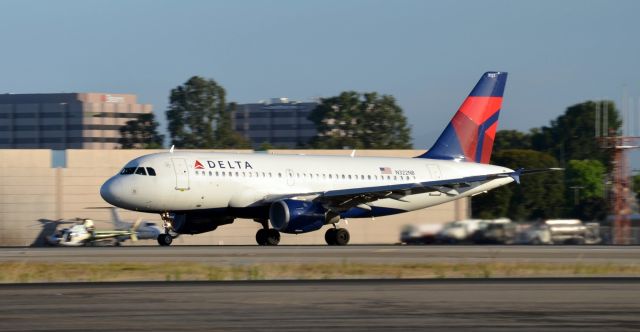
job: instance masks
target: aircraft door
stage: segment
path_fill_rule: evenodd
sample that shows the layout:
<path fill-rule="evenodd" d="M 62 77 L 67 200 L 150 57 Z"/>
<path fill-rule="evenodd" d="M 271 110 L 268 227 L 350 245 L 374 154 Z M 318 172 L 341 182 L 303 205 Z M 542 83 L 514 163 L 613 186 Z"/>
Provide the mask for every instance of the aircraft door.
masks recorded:
<path fill-rule="evenodd" d="M 287 178 L 287 183 L 289 186 L 293 186 L 295 183 L 295 174 L 293 170 L 291 169 L 287 169 L 286 168 L 285 175 Z"/>
<path fill-rule="evenodd" d="M 427 167 L 432 179 L 434 180 L 438 180 L 442 178 L 441 173 L 441 172 L 438 165 L 430 164 L 428 164 Z"/>
<path fill-rule="evenodd" d="M 174 158 L 172 161 L 174 167 L 174 171 L 176 176 L 176 183 L 175 190 L 190 190 L 189 181 L 189 175 L 186 160 L 182 159 Z"/>

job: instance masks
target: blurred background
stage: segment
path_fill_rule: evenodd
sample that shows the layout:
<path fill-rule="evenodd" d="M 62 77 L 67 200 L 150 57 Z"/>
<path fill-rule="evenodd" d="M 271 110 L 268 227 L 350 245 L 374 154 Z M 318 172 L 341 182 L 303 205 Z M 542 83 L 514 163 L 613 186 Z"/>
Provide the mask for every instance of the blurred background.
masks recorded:
<path fill-rule="evenodd" d="M 527 177 L 520 186 L 510 185 L 459 203 L 366 226 L 354 243 L 571 243 L 636 244 L 640 239 L 637 193 L 640 189 L 639 161 L 636 151 L 640 127 L 640 44 L 635 42 L 640 4 L 635 1 L 544 1 L 532 2 L 492 1 L 451 1 L 444 3 L 421 1 L 346 1 L 55 1 L 3 1 L 0 5 L 0 41 L 4 47 L 0 67 L 0 245 L 44 245 L 46 236 L 76 217 L 97 219 L 99 227 L 110 227 L 109 212 L 86 208 L 107 205 L 99 198 L 98 186 L 130 158 L 148 152 L 137 149 L 165 149 L 174 144 L 181 149 L 257 151 L 348 154 L 354 148 L 361 155 L 414 156 L 429 148 L 482 73 L 491 70 L 510 72 L 491 163 L 514 168 L 564 167 L 565 171 Z M 256 225 L 231 225 L 230 231 L 186 239 L 183 244 L 252 243 Z M 124 219 L 134 220 L 139 214 L 122 211 Z M 159 220 L 158 216 L 144 215 L 144 219 Z M 349 124 L 337 129 L 335 123 Z"/>

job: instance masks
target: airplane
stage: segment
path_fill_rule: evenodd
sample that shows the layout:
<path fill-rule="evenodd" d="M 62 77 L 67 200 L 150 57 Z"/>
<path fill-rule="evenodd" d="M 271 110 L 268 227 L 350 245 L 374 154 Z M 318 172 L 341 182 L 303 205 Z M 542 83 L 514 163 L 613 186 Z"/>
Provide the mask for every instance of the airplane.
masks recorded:
<path fill-rule="evenodd" d="M 142 220 L 143 221 L 129 222 L 123 221 L 119 216 L 118 212 L 116 207 L 110 207 L 111 213 L 111 218 L 115 228 L 115 230 L 131 230 L 135 228 L 136 235 L 138 240 L 153 239 L 155 241 L 162 232 L 160 228 L 153 222 Z M 137 222 L 139 223 L 137 227 L 135 227 L 136 223 Z"/>
<path fill-rule="evenodd" d="M 89 219 L 82 219 L 82 222 L 76 224 L 70 228 L 66 228 L 56 232 L 46 238 L 49 245 L 66 246 L 91 246 L 104 244 L 106 243 L 120 246 L 120 242 L 130 238 L 134 241 L 138 240 L 136 233 L 140 223 L 139 221 L 132 225 L 131 229 L 125 230 L 96 230 L 93 220 Z"/>
<path fill-rule="evenodd" d="M 260 245 L 277 245 L 280 241 L 280 233 L 298 234 L 316 231 L 326 225 L 330 226 L 324 235 L 328 245 L 346 245 L 351 237 L 346 228 L 338 227 L 339 220 L 347 218 L 369 218 L 396 214 L 425 208 L 482 193 L 515 181 L 519 184 L 521 175 L 551 170 L 516 170 L 489 164 L 507 77 L 507 72 L 486 72 L 480 79 L 433 146 L 424 153 L 411 158 L 299 155 L 248 154 L 173 151 L 144 155 L 128 162 L 120 172 L 106 181 L 100 188 L 100 194 L 107 203 L 126 209 L 160 214 L 163 221 L 164 233 L 158 236 L 158 244 L 165 246 L 170 245 L 173 238 L 181 234 L 196 234 L 215 230 L 219 226 L 230 224 L 237 218 L 253 219 L 263 227 L 256 232 L 256 242 Z"/>

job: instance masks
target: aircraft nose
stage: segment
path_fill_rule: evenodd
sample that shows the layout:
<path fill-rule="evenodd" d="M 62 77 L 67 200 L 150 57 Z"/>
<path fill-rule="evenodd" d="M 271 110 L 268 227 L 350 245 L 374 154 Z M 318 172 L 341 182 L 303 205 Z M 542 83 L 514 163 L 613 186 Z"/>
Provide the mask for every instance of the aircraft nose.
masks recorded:
<path fill-rule="evenodd" d="M 100 194 L 103 199 L 110 204 L 115 205 L 113 206 L 118 206 L 121 199 L 119 192 L 119 186 L 116 180 L 112 177 L 103 184 L 100 189 Z"/>

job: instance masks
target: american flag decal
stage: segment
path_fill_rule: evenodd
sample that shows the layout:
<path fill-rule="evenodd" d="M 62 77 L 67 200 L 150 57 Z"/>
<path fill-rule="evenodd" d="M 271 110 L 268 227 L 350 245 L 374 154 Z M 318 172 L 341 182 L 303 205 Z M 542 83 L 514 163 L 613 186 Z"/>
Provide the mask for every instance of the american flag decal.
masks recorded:
<path fill-rule="evenodd" d="M 392 174 L 392 172 L 391 168 L 387 167 L 379 167 L 381 174 Z"/>

